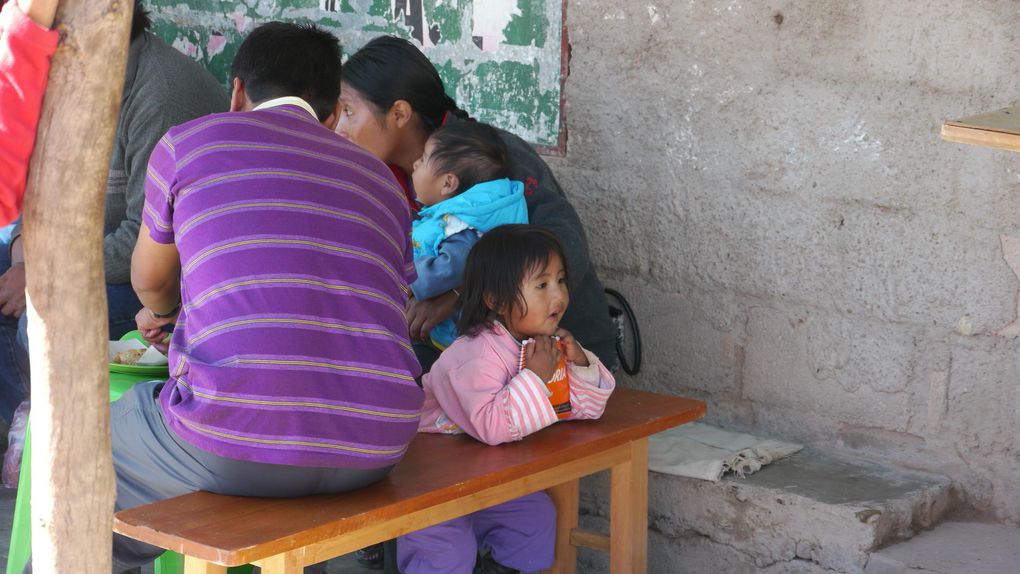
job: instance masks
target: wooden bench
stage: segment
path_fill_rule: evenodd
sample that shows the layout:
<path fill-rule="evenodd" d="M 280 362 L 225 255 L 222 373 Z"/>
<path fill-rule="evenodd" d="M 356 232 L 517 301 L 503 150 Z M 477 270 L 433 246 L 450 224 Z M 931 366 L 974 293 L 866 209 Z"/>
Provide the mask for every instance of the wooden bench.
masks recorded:
<path fill-rule="evenodd" d="M 491 447 L 464 436 L 418 434 L 405 457 L 383 481 L 351 493 L 287 499 L 241 498 L 198 492 L 116 513 L 114 523 L 115 532 L 185 555 L 186 574 L 222 574 L 227 566 L 257 564 L 264 574 L 297 574 L 307 566 L 536 491 L 548 489 L 558 508 L 556 563 L 548 572 L 571 573 L 575 570 L 577 545 L 610 551 L 611 572 L 622 574 L 645 572 L 647 545 L 647 436 L 704 416 L 704 402 L 621 388 L 614 393 L 601 420 L 560 423 L 514 444 Z M 607 469 L 611 471 L 611 518 L 609 536 L 578 530 L 579 478 Z"/>

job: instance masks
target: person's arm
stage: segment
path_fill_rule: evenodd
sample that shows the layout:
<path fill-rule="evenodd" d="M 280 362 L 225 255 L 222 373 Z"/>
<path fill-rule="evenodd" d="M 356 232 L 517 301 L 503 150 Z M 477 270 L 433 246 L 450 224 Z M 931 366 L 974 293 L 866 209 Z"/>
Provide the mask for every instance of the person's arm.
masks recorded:
<path fill-rule="evenodd" d="M 180 260 L 178 251 L 175 245 L 156 242 L 151 236 L 147 225 L 143 223 L 131 258 L 131 283 L 141 303 L 154 315 L 175 315 L 180 303 Z"/>
<path fill-rule="evenodd" d="M 0 225 L 6 225 L 18 215 L 25 186 L 29 160 L 35 143 L 36 129 L 49 70 L 50 58 L 55 51 L 60 35 L 46 28 L 51 25 L 57 4 L 56 0 L 18 0 L 7 3 L 0 14 L 0 111 L 0 175 Z"/>
<path fill-rule="evenodd" d="M 568 419 L 572 420 L 585 419 L 596 419 L 601 417 L 605 409 L 609 397 L 615 388 L 615 379 L 610 371 L 599 361 L 598 357 L 589 351 L 582 349 L 587 358 L 588 366 L 582 366 L 576 363 L 569 363 L 569 381 L 571 412 Z"/>
<path fill-rule="evenodd" d="M 16 317 L 20 317 L 24 312 L 26 305 L 25 291 L 26 281 L 23 246 L 19 235 L 13 239 L 10 248 L 11 265 L 8 269 L 0 278 L 0 314 Z"/>
<path fill-rule="evenodd" d="M 415 259 L 415 268 L 419 278 L 411 285 L 413 297 L 409 302 L 407 314 L 410 337 L 415 340 L 427 341 L 433 328 L 438 324 L 451 316 L 456 309 L 459 296 L 456 289 L 460 286 L 467 257 L 471 248 L 481 238 L 475 230 L 469 228 L 452 235 L 444 240 L 439 247 L 439 254 L 435 257 L 424 256 Z"/>
<path fill-rule="evenodd" d="M 180 279 L 181 263 L 175 240 L 173 225 L 173 205 L 174 191 L 170 183 L 176 179 L 176 160 L 170 134 L 163 138 L 152 152 L 145 188 L 145 201 L 144 218 L 131 258 L 131 283 L 142 304 L 154 316 L 175 314 L 180 307 Z"/>
<path fill-rule="evenodd" d="M 410 337 L 414 340 L 428 341 L 431 330 L 438 324 L 453 314 L 457 307 L 458 295 L 455 291 L 451 290 L 429 299 L 419 300 L 412 297 L 408 303 L 407 317 Z"/>
<path fill-rule="evenodd" d="M 48 28 L 52 27 L 58 2 L 57 0 L 18 0 L 17 2 L 23 13 L 33 20 L 38 25 Z"/>
<path fill-rule="evenodd" d="M 444 408 L 442 397 L 436 393 L 444 412 L 464 412 L 467 420 L 451 419 L 464 431 L 476 439 L 490 445 L 495 445 L 519 440 L 556 422 L 557 416 L 548 398 L 548 393 L 544 381 L 530 369 L 524 369 L 507 382 L 505 369 L 498 361 L 487 357 L 481 357 L 470 361 L 447 373 L 448 380 L 441 384 L 449 385 L 449 390 L 441 395 L 457 402 L 457 408 Z"/>
<path fill-rule="evenodd" d="M 479 234 L 473 229 L 465 229 L 447 238 L 440 243 L 435 256 L 421 256 L 414 259 L 415 267 L 417 274 L 417 278 L 411 286 L 414 297 L 418 300 L 428 299 L 460 287 L 468 254 L 473 246 L 480 238 Z"/>

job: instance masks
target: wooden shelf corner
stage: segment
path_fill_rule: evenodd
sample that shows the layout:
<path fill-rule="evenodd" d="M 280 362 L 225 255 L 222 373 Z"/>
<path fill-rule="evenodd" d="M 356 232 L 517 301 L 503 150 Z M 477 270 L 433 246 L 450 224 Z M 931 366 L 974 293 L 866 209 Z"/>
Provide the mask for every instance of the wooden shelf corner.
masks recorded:
<path fill-rule="evenodd" d="M 948 141 L 1014 151 L 1020 151 L 1020 105 L 1012 107 L 967 117 L 957 120 L 948 120 L 943 123 L 941 134 L 942 139 Z"/>

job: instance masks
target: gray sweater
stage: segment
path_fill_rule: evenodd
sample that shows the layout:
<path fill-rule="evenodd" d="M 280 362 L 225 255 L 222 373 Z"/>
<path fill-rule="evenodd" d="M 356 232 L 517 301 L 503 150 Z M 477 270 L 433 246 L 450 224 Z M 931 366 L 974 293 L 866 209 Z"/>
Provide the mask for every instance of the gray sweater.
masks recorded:
<path fill-rule="evenodd" d="M 145 32 L 130 43 L 122 100 L 107 185 L 104 230 L 104 260 L 106 283 L 125 284 L 130 282 L 130 259 L 138 234 L 144 202 L 144 186 L 149 156 L 155 145 L 170 127 L 207 114 L 228 111 L 229 95 L 210 73 L 189 57 L 179 52 L 151 33 Z"/>

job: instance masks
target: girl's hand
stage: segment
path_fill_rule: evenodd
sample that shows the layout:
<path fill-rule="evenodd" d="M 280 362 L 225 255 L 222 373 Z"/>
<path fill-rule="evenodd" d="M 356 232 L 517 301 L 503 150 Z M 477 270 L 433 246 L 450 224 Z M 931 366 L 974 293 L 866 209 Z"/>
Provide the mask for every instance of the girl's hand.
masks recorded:
<path fill-rule="evenodd" d="M 572 363 L 584 367 L 590 366 L 587 356 L 572 334 L 563 328 L 559 328 L 556 333 L 563 348 L 568 363 Z"/>
<path fill-rule="evenodd" d="M 543 382 L 547 382 L 554 376 L 561 354 L 559 347 L 556 341 L 547 336 L 543 336 L 534 339 L 534 341 L 526 346 L 524 353 L 524 367 L 531 370 L 542 379 Z"/>

